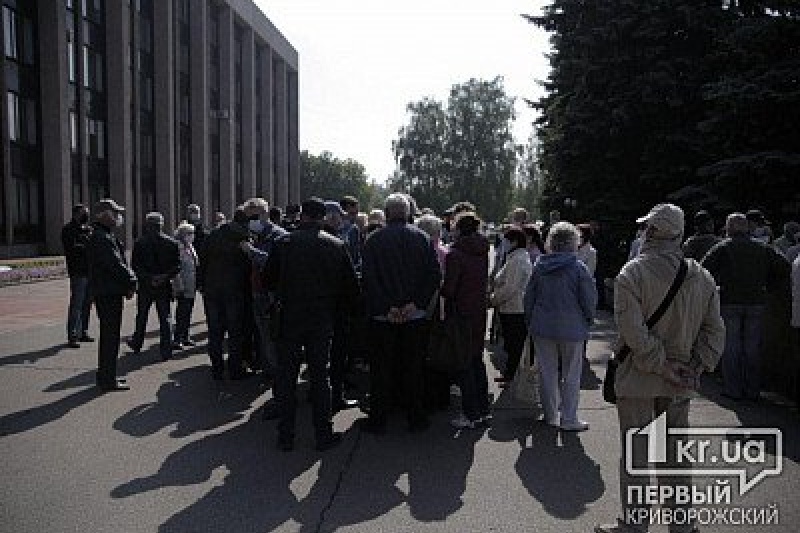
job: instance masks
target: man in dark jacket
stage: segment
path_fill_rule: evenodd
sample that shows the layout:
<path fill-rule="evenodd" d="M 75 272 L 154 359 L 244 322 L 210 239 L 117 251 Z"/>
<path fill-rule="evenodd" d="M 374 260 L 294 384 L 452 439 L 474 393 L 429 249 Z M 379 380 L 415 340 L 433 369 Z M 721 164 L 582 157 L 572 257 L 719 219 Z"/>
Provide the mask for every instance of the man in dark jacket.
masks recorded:
<path fill-rule="evenodd" d="M 89 291 L 88 266 L 86 253 L 91 233 L 91 227 L 89 223 L 89 211 L 84 205 L 78 204 L 73 207 L 71 220 L 62 229 L 61 236 L 70 282 L 70 297 L 67 321 L 67 330 L 68 346 L 72 348 L 80 347 L 79 342 L 90 342 L 94 340 L 88 335 L 89 317 L 91 305 L 91 297 Z"/>
<path fill-rule="evenodd" d="M 393 368 L 404 369 L 405 398 L 408 404 L 408 421 L 410 431 L 423 431 L 429 424 L 424 410 L 422 385 L 424 357 L 424 327 L 425 311 L 441 280 L 441 273 L 436 254 L 426 233 L 408 222 L 412 206 L 404 194 L 392 194 L 386 200 L 385 207 L 387 226 L 374 232 L 365 243 L 362 258 L 362 272 L 369 313 L 377 342 L 376 355 L 370 363 L 370 414 L 364 430 L 379 434 L 384 432 L 394 380 Z"/>
<path fill-rule="evenodd" d="M 137 278 L 126 262 L 122 243 L 113 235 L 113 229 L 123 224 L 124 209 L 111 199 L 102 199 L 95 208 L 95 222 L 88 248 L 88 266 L 90 291 L 94 299 L 100 326 L 100 334 L 98 346 L 98 368 L 96 378 L 97 385 L 102 391 L 125 390 L 129 388 L 123 380 L 118 380 L 116 376 L 116 366 L 119 349 L 123 306 L 123 298 L 131 299 L 136 289 Z"/>
<path fill-rule="evenodd" d="M 135 330 L 127 345 L 136 353 L 140 351 L 143 344 L 150 308 L 155 304 L 159 321 L 160 335 L 159 349 L 162 360 L 170 359 L 172 349 L 172 334 L 170 321 L 172 293 L 171 280 L 181 271 L 179 243 L 163 232 L 164 219 L 162 213 L 152 212 L 146 215 L 142 236 L 135 242 L 132 253 L 132 267 L 139 281 L 137 296 L 137 310 Z"/>
<path fill-rule="evenodd" d="M 276 294 L 282 314 L 276 323 L 277 375 L 274 389 L 280 412 L 278 447 L 285 452 L 293 449 L 295 426 L 296 398 L 296 385 L 304 348 L 311 381 L 311 394 L 317 450 L 322 451 L 337 446 L 341 435 L 332 432 L 331 415 L 331 390 L 329 380 L 330 351 L 337 312 L 358 301 L 358 285 L 353 265 L 343 241 L 322 231 L 322 221 L 325 214 L 325 204 L 315 197 L 302 203 L 301 222 L 297 230 L 277 242 L 268 260 L 266 280 L 268 288 Z"/>
<path fill-rule="evenodd" d="M 209 230 L 203 225 L 200 207 L 196 204 L 191 204 L 186 207 L 186 220 L 195 227 L 195 240 L 193 244 L 196 251 L 200 253 L 206 238 L 209 234 Z"/>
<path fill-rule="evenodd" d="M 759 241 L 748 234 L 748 220 L 744 214 L 734 212 L 726 219 L 726 238 L 710 250 L 701 263 L 711 273 L 720 289 L 721 314 L 725 325 L 726 334 L 722 365 L 724 384 L 724 395 L 734 400 L 748 399 L 757 401 L 760 396 L 760 375 L 763 323 L 768 291 L 774 291 L 778 294 L 790 294 L 790 264 L 782 255 L 769 245 Z"/>
<path fill-rule="evenodd" d="M 208 347 L 213 380 L 222 380 L 225 375 L 225 363 L 223 359 L 223 341 L 227 331 L 228 337 L 228 377 L 233 380 L 244 379 L 247 375 L 242 364 L 243 325 L 246 317 L 246 304 L 249 299 L 251 266 L 250 260 L 240 247 L 249 237 L 247 226 L 248 220 L 243 209 L 237 209 L 233 220 L 212 231 L 206 239 L 203 249 L 199 250 L 198 283 L 202 288 L 209 333 Z"/>
<path fill-rule="evenodd" d="M 722 240 L 714 234 L 714 221 L 706 210 L 700 210 L 695 214 L 694 219 L 695 234 L 687 239 L 683 245 L 683 251 L 686 258 L 694 259 L 698 261 L 702 260 L 707 252 L 715 245 Z"/>

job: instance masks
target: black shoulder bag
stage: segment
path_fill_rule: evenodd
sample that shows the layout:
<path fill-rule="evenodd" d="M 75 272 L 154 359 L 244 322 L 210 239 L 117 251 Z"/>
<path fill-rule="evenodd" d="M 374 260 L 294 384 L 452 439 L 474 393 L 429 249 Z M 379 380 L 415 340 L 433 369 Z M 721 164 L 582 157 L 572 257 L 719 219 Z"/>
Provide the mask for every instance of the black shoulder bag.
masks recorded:
<path fill-rule="evenodd" d="M 618 366 L 624 362 L 630 353 L 630 348 L 623 344 L 608 362 L 607 369 L 603 385 L 603 396 L 604 400 L 615 405 L 617 401 L 615 386 L 615 379 Z M 652 329 L 662 317 L 671 304 L 674 298 L 681 286 L 686 276 L 688 269 L 687 260 L 682 260 L 675 278 L 664 299 L 659 306 L 646 322 L 647 329 Z"/>

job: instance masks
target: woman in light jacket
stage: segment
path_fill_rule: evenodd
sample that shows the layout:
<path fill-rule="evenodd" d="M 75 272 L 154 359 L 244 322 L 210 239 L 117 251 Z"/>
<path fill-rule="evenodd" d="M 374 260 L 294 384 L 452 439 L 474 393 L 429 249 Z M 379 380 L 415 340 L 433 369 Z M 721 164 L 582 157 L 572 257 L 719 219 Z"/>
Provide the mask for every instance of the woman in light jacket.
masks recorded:
<path fill-rule="evenodd" d="M 490 296 L 490 302 L 497 312 L 503 333 L 504 349 L 507 355 L 506 365 L 502 376 L 495 378 L 501 387 L 505 386 L 513 379 L 519 364 L 527 335 L 523 303 L 523 296 L 531 275 L 532 267 L 530 256 L 527 249 L 527 236 L 522 229 L 513 227 L 505 233 L 504 237 L 510 245 L 510 250 L 507 255 L 505 263 L 498 272 L 494 284 L 494 289 Z"/>
<path fill-rule="evenodd" d="M 181 267 L 179 274 L 173 279 L 173 291 L 177 301 L 176 312 L 176 322 L 174 332 L 174 344 L 185 347 L 194 346 L 194 342 L 189 338 L 189 329 L 196 291 L 196 274 L 198 259 L 193 243 L 195 236 L 195 227 L 190 223 L 182 222 L 176 230 L 176 237 L 179 243 Z"/>
<path fill-rule="evenodd" d="M 593 320 L 597 299 L 595 284 L 587 268 L 576 256 L 580 236 L 575 226 L 566 222 L 559 222 L 551 228 L 547 238 L 547 247 L 550 253 L 540 257 L 534 266 L 524 299 L 524 305 L 527 325 L 533 339 L 535 351 L 541 370 L 541 398 L 545 422 L 566 431 L 580 431 L 588 429 L 588 424 L 577 417 L 584 346 L 589 337 L 589 330 Z M 559 360 L 563 371 L 563 380 L 559 381 Z"/>

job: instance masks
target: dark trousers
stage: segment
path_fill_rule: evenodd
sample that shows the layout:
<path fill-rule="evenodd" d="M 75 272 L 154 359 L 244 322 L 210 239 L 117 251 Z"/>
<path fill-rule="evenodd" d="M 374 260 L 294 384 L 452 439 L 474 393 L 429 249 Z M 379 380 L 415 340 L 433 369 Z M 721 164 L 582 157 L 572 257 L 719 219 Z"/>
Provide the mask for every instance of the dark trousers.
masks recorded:
<path fill-rule="evenodd" d="M 88 332 L 90 311 L 92 301 L 89 290 L 89 281 L 88 277 L 70 277 L 70 296 L 67 323 L 67 336 L 69 340 L 76 340 Z"/>
<path fill-rule="evenodd" d="M 404 396 L 403 400 L 408 409 L 408 419 L 411 424 L 425 419 L 423 374 L 425 349 L 424 320 L 415 320 L 402 324 L 392 324 L 382 321 L 373 320 L 371 325 L 375 335 L 376 344 L 370 364 L 370 418 L 379 423 L 385 422 L 392 400 L 392 395 L 397 379 L 400 379 Z M 401 374 L 395 373 L 395 368 L 401 369 Z"/>
<path fill-rule="evenodd" d="M 175 341 L 179 342 L 189 340 L 189 330 L 195 298 L 177 297 L 176 312 L 176 318 L 174 336 Z"/>
<path fill-rule="evenodd" d="M 249 292 L 245 295 L 244 302 L 244 306 L 242 318 L 242 331 L 241 360 L 246 363 L 250 368 L 254 368 L 258 367 L 259 359 L 258 354 L 260 350 L 258 333 L 254 317 L 254 309 L 252 296 Z"/>
<path fill-rule="evenodd" d="M 155 305 L 159 322 L 160 339 L 159 344 L 161 356 L 169 357 L 171 354 L 172 340 L 172 330 L 170 322 L 171 316 L 171 300 L 169 296 L 160 295 L 156 295 L 146 292 L 139 292 L 137 295 L 137 311 L 135 323 L 135 330 L 131 339 L 131 345 L 140 350 L 144 341 L 150 309 L 153 304 Z"/>
<path fill-rule="evenodd" d="M 476 420 L 481 417 L 489 414 L 488 387 L 488 382 L 484 358 L 484 342 L 486 327 L 486 314 L 464 316 L 464 319 L 469 320 L 471 325 L 469 346 L 470 356 L 469 364 L 466 369 L 458 374 L 457 382 L 461 390 L 462 410 L 465 416 L 471 420 Z"/>
<path fill-rule="evenodd" d="M 120 332 L 122 320 L 123 302 L 123 296 L 95 296 L 95 304 L 99 322 L 98 365 L 96 380 L 97 384 L 101 386 L 113 385 L 116 380 L 116 369 L 120 343 Z"/>
<path fill-rule="evenodd" d="M 344 382 L 348 364 L 348 353 L 352 345 L 350 341 L 350 335 L 351 329 L 349 320 L 340 316 L 336 320 L 334 328 L 334 335 L 332 340 L 330 370 L 330 380 L 333 402 L 340 402 L 344 394 Z"/>
<path fill-rule="evenodd" d="M 726 331 L 725 347 L 722 359 L 722 366 L 725 392 L 732 397 L 743 398 L 757 398 L 760 393 L 760 380 L 761 354 L 765 306 L 761 305 L 721 305 L 721 313 Z"/>
<path fill-rule="evenodd" d="M 306 340 L 296 341 L 285 339 L 277 341 L 277 374 L 274 387 L 275 397 L 281 414 L 278 427 L 281 438 L 293 438 L 295 431 L 296 411 L 297 405 L 296 390 L 298 377 L 303 356 L 304 354 L 307 363 L 311 385 L 312 416 L 317 441 L 329 438 L 332 432 L 331 413 L 331 392 L 329 380 L 329 365 L 331 345 L 331 336 L 311 337 Z"/>
<path fill-rule="evenodd" d="M 517 370 L 521 357 L 527 335 L 527 331 L 523 313 L 499 313 L 499 318 L 503 332 L 504 350 L 507 356 L 504 377 L 509 380 L 513 379 Z"/>
<path fill-rule="evenodd" d="M 229 374 L 234 377 L 243 373 L 241 354 L 245 304 L 243 294 L 233 294 L 217 295 L 205 294 L 204 298 L 209 336 L 208 347 L 213 376 L 220 378 L 224 375 L 225 365 L 223 358 L 223 341 L 227 331 L 228 337 L 228 362 Z"/>

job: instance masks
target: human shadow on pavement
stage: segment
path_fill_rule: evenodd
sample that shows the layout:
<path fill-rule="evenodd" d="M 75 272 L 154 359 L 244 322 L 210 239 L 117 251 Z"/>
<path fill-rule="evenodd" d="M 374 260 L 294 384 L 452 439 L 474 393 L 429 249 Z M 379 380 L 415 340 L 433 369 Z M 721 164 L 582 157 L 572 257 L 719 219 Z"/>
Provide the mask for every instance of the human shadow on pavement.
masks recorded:
<path fill-rule="evenodd" d="M 332 531 L 338 528 L 370 521 L 385 515 L 395 508 L 406 505 L 413 519 L 423 523 L 444 522 L 462 507 L 467 478 L 474 461 L 475 445 L 483 435 L 484 431 L 468 430 L 454 433 L 442 417 L 436 417 L 430 429 L 423 435 L 406 433 L 403 428 L 398 433 L 391 429 L 387 435 L 379 436 L 364 434 L 361 438 L 352 473 L 348 473 L 344 483 L 336 498 L 335 505 L 326 516 L 324 531 Z"/>
<path fill-rule="evenodd" d="M 3 357 L 0 358 L 0 366 L 27 364 L 32 364 L 44 359 L 56 356 L 71 349 L 69 349 L 67 343 L 62 343 L 57 345 L 43 349 L 24 352 Z"/>
<path fill-rule="evenodd" d="M 574 520 L 586 512 L 589 504 L 601 498 L 605 491 L 605 484 L 602 478 L 599 465 L 586 454 L 579 436 L 574 433 L 561 431 L 540 423 L 533 432 L 531 446 L 524 445 L 515 464 L 515 469 L 523 484 L 534 499 L 540 502 L 547 513 L 556 518 L 563 520 Z"/>
<path fill-rule="evenodd" d="M 7 436 L 22 433 L 58 420 L 73 410 L 79 408 L 102 395 L 101 391 L 94 386 L 96 370 L 92 369 L 81 372 L 46 387 L 43 391 L 49 393 L 75 389 L 80 387 L 81 390 L 54 401 L 5 415 L 0 418 L 0 436 Z M 161 361 L 156 352 L 151 356 L 143 352 L 139 354 L 129 353 L 120 357 L 118 363 L 118 369 L 123 370 L 120 375 L 128 374 L 157 363 Z"/>
<path fill-rule="evenodd" d="M 158 528 L 161 533 L 184 533 L 188 531 L 211 531 L 218 533 L 252 531 L 270 531 L 290 521 L 306 525 L 309 531 L 315 531 L 334 493 L 345 458 L 354 445 L 354 431 L 347 432 L 339 448 L 322 453 L 314 451 L 310 417 L 302 406 L 298 411 L 298 432 L 295 451 L 287 453 L 275 449 L 275 430 L 272 424 L 263 423 L 257 415 L 191 442 L 168 456 L 157 471 L 129 481 L 111 490 L 112 498 L 125 498 L 151 491 L 202 484 L 214 478 L 214 486 L 204 495 L 187 507 L 177 512 Z"/>
<path fill-rule="evenodd" d="M 156 394 L 156 401 L 137 406 L 116 420 L 113 425 L 114 429 L 135 437 L 143 437 L 154 434 L 165 428 L 173 427 L 170 436 L 174 438 L 187 437 L 197 432 L 211 430 L 245 418 L 245 412 L 262 392 L 256 379 L 231 383 L 217 382 L 210 379 L 209 367 L 203 366 L 190 368 L 171 373 Z"/>

